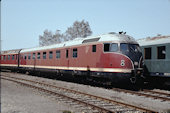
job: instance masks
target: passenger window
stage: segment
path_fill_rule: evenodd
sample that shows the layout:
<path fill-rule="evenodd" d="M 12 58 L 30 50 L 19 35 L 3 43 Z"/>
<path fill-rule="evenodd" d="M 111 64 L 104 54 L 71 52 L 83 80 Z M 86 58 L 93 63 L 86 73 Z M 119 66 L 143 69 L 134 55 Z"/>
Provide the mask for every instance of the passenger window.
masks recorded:
<path fill-rule="evenodd" d="M 8 60 L 10 60 L 10 55 L 8 55 Z"/>
<path fill-rule="evenodd" d="M 49 59 L 52 59 L 53 57 L 53 52 L 51 50 L 49 53 Z"/>
<path fill-rule="evenodd" d="M 144 48 L 144 58 L 147 59 L 151 59 L 151 52 L 152 54 L 151 48 Z"/>
<path fill-rule="evenodd" d="M 24 57 L 24 59 L 27 59 L 27 54 L 25 54 Z"/>
<path fill-rule="evenodd" d="M 118 44 L 114 43 L 112 43 L 110 47 L 110 51 L 113 52 L 119 51 L 118 50 Z"/>
<path fill-rule="evenodd" d="M 161 46 L 157 48 L 157 53 L 158 51 L 157 58 L 160 59 L 165 59 L 166 55 L 166 50 L 165 46 Z"/>
<path fill-rule="evenodd" d="M 73 50 L 73 58 L 77 58 L 78 54 L 77 56 L 77 48 L 76 48 L 74 49 Z"/>
<path fill-rule="evenodd" d="M 14 60 L 14 56 L 16 55 L 12 55 L 12 60 Z"/>
<path fill-rule="evenodd" d="M 46 52 L 43 52 L 43 59 L 46 59 Z"/>
<path fill-rule="evenodd" d="M 60 51 L 56 51 L 56 58 L 60 58 Z"/>
<path fill-rule="evenodd" d="M 69 52 L 67 48 L 66 53 L 66 58 L 68 58 Z"/>
<path fill-rule="evenodd" d="M 6 56 L 4 56 L 4 60 L 6 60 Z"/>
<path fill-rule="evenodd" d="M 104 52 L 109 52 L 110 45 L 111 44 L 108 43 L 104 44 Z"/>
<path fill-rule="evenodd" d="M 37 55 L 37 59 L 40 59 L 40 51 Z"/>
<path fill-rule="evenodd" d="M 35 53 L 33 53 L 32 59 L 35 59 Z"/>
<path fill-rule="evenodd" d="M 92 52 L 96 52 L 96 45 L 92 45 Z"/>
<path fill-rule="evenodd" d="M 121 43 L 120 46 L 120 51 L 124 52 L 128 52 L 129 51 L 128 44 L 124 43 Z"/>
<path fill-rule="evenodd" d="M 29 54 L 28 57 L 28 59 L 31 59 L 31 54 Z"/>
<path fill-rule="evenodd" d="M 1 56 L 1 60 L 3 60 L 3 56 Z"/>

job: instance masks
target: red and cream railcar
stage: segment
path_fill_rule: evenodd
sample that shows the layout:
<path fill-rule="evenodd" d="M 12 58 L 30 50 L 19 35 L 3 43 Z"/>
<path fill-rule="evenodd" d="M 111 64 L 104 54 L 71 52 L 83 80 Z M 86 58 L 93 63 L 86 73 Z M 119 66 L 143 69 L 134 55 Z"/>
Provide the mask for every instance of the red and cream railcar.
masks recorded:
<path fill-rule="evenodd" d="M 8 69 L 16 69 L 18 66 L 19 59 L 18 58 L 18 54 L 21 49 L 16 49 L 18 50 L 14 50 L 2 51 L 0 57 L 0 63 L 1 67 Z"/>
<path fill-rule="evenodd" d="M 74 40 L 58 44 L 47 46 L 28 49 L 22 49 L 19 53 L 20 58 L 18 63 L 20 69 L 23 69 L 29 71 L 45 71 L 59 73 L 63 73 L 86 76 L 85 75 L 96 77 L 107 78 L 115 82 L 126 81 L 135 82 L 136 78 L 141 76 L 142 70 L 142 55 L 137 42 L 131 37 L 127 35 L 119 33 L 120 34 L 114 33 L 110 33 L 101 35 L 94 37 L 82 38 L 78 38 Z"/>

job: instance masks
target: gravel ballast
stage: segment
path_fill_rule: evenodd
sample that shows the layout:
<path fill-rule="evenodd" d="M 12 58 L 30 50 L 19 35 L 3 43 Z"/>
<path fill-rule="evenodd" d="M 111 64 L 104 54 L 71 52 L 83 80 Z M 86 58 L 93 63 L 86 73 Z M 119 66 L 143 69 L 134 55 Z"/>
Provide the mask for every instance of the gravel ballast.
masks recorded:
<path fill-rule="evenodd" d="M 46 96 L 36 94 L 36 90 L 34 90 L 34 92 L 30 89 L 22 86 L 18 84 L 8 82 L 4 80 L 0 80 L 2 81 L 1 85 L 2 89 L 1 99 L 2 103 L 2 109 L 3 113 L 9 113 L 9 110 L 15 109 L 19 111 L 25 111 L 21 113 L 27 113 L 27 111 L 31 111 L 28 113 L 43 113 L 48 113 L 49 109 L 51 111 L 49 113 L 60 113 L 64 110 L 67 110 L 76 112 L 76 110 L 70 106 L 62 102 L 58 102 L 58 103 L 55 101 L 45 97 Z M 45 83 L 49 83 L 55 85 L 67 88 L 69 88 L 83 92 L 95 95 L 110 98 L 108 99 L 113 99 L 118 101 L 123 102 L 134 105 L 147 108 L 153 110 L 160 111 L 158 112 L 163 112 L 168 111 L 169 108 L 170 110 L 170 102 L 166 101 L 158 100 L 150 98 L 128 94 L 121 92 L 113 91 L 109 89 L 102 88 L 89 86 L 90 85 L 84 85 L 73 83 L 66 82 L 57 80 L 53 80 L 44 78 L 40 78 L 38 77 L 15 73 L 10 74 L 8 73 L 0 73 L 3 75 L 9 75 L 17 77 L 35 80 L 40 81 Z M 23 101 L 26 97 L 27 102 L 23 102 Z M 42 111 L 40 112 L 37 110 L 42 109 Z M 11 85 L 14 84 L 16 85 Z M 18 103 L 20 104 L 15 104 Z M 55 111 L 57 110 L 58 112 Z"/>
<path fill-rule="evenodd" d="M 46 97 L 46 96 L 41 94 L 36 90 L 23 86 L 22 86 L 19 84 L 5 80 L 2 79 L 1 82 L 1 112 L 4 113 L 64 113 L 62 112 L 66 110 L 70 111 L 74 111 L 71 107 L 62 102 L 57 101 L 51 98 Z"/>

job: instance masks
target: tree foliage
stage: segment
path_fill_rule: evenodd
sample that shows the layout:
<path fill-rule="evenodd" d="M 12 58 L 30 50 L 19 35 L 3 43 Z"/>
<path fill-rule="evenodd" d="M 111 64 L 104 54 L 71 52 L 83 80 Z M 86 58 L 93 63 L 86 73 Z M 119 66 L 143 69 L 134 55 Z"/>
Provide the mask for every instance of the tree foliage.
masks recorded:
<path fill-rule="evenodd" d="M 60 30 L 55 30 L 57 31 L 53 34 L 52 32 L 47 30 L 47 28 L 44 32 L 42 36 L 41 34 L 39 37 L 39 44 L 40 46 L 44 46 L 53 44 L 60 43 L 65 41 L 72 40 L 78 37 L 80 37 L 84 38 L 91 35 L 92 33 L 89 23 L 84 21 L 83 19 L 82 21 L 78 22 L 80 21 L 75 21 L 72 26 L 67 28 L 67 29 L 64 33 L 60 33 Z"/>

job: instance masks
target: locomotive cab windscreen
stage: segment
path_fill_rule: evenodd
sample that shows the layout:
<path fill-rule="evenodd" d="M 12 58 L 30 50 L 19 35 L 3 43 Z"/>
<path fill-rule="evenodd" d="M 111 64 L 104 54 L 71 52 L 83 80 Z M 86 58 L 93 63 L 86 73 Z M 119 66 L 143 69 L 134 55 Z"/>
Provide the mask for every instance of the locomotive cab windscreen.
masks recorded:
<path fill-rule="evenodd" d="M 140 48 L 138 44 L 131 44 L 125 43 L 121 43 L 120 45 L 120 49 L 121 53 L 127 56 L 133 61 L 135 68 L 140 68 L 141 66 L 137 64 L 141 64 L 141 61 L 140 61 L 142 57 L 141 49 Z"/>
<path fill-rule="evenodd" d="M 141 50 L 138 44 L 133 44 L 121 43 L 120 46 L 120 51 L 123 53 L 129 52 L 136 53 L 141 52 Z"/>

